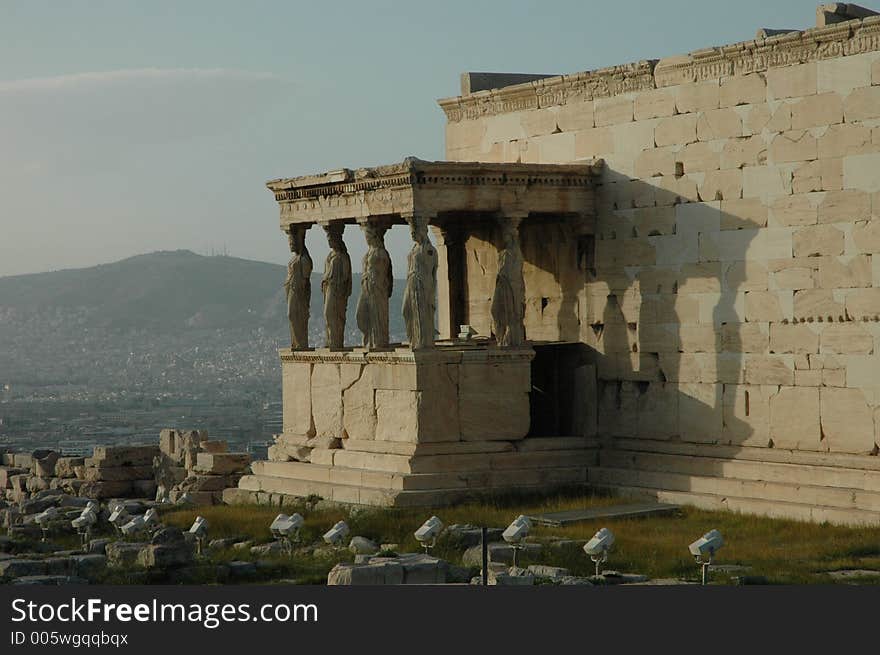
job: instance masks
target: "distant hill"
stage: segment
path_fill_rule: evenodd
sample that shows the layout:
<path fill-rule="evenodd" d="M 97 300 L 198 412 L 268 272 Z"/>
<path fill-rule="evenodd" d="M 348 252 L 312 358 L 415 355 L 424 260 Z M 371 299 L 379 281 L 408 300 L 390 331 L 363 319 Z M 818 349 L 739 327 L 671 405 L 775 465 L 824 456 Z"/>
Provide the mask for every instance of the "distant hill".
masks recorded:
<path fill-rule="evenodd" d="M 164 394 L 211 395 L 261 389 L 278 390 L 279 367 L 277 349 L 290 344 L 283 285 L 286 272 L 285 266 L 225 256 L 201 256 L 186 250 L 145 254 L 95 267 L 0 278 L 0 388 L 9 383 L 16 389 L 66 388 L 65 394 Z M 313 275 L 309 342 L 323 346 L 324 332 L 319 273 Z M 403 339 L 401 304 L 403 281 L 396 281 L 390 309 L 392 341 Z M 356 274 L 348 310 L 346 344 L 357 345 L 362 340 L 353 318 L 361 280 Z"/>
<path fill-rule="evenodd" d="M 0 277 L 0 308 L 22 312 L 51 308 L 84 311 L 86 315 L 85 326 L 148 329 L 152 331 L 175 331 L 190 328 L 243 328 L 260 326 L 284 330 L 286 309 L 283 286 L 285 266 L 227 256 L 202 256 L 187 250 L 157 252 L 131 257 L 117 262 L 86 268 L 16 276 Z M 311 320 L 322 325 L 322 298 L 320 290 L 320 274 L 313 274 Z M 353 312 L 359 289 L 359 277 L 356 273 L 349 310 L 351 327 L 355 327 Z M 391 306 L 399 308 L 403 284 L 399 282 Z M 400 312 L 391 310 L 393 322 Z M 399 331 L 400 323 L 392 326 L 392 332 Z"/>

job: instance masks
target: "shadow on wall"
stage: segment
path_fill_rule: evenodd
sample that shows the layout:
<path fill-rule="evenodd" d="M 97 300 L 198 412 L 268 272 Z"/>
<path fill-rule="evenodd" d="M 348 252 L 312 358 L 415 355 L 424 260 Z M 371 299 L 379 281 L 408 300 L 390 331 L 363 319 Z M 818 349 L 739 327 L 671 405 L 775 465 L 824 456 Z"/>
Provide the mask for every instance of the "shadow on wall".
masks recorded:
<path fill-rule="evenodd" d="M 598 433 L 604 437 L 772 447 L 769 435 L 769 395 L 778 391 L 778 384 L 792 384 L 790 369 L 754 371 L 769 384 L 745 385 L 748 353 L 770 354 L 769 322 L 791 314 L 791 308 L 780 307 L 777 296 L 765 293 L 767 276 L 750 278 L 753 264 L 750 253 L 782 259 L 791 259 L 791 241 L 775 244 L 758 232 L 767 221 L 723 210 L 726 206 L 753 205 L 748 201 L 725 202 L 721 188 L 712 199 L 698 198 L 696 190 L 661 188 L 606 170 L 597 192 L 598 219 L 595 246 L 595 269 L 587 266 L 583 340 L 591 346 L 597 371 Z M 771 362 L 756 359 L 755 366 L 774 368 Z M 682 176 L 676 179 L 685 185 L 689 179 Z M 767 426 L 758 432 L 754 425 Z"/>

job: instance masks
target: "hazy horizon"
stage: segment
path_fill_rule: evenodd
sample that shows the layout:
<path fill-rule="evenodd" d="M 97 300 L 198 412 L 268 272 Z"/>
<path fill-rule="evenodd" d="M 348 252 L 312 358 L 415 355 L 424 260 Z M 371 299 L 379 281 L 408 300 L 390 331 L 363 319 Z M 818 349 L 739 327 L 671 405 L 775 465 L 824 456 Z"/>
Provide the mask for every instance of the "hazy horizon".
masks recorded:
<path fill-rule="evenodd" d="M 38 0 L 2 3 L 0 13 L 0 209 L 0 276 L 88 267 L 154 251 L 186 249 L 201 254 L 225 250 L 230 256 L 282 264 L 290 257 L 266 180 L 340 168 L 390 163 L 411 155 L 427 159 L 443 159 L 444 117 L 435 99 L 458 94 L 458 73 L 469 70 L 561 74 L 688 52 L 699 48 L 750 39 L 758 28 L 805 28 L 813 25 L 816 1 L 702 3 L 700 20 L 684 20 L 693 15 L 693 4 L 677 0 L 661 3 L 620 2 L 609 12 L 607 3 L 566 1 L 493 4 L 455 1 L 432 5 L 385 0 L 319 6 L 313 3 L 127 2 L 54 3 Z M 398 278 L 402 274 L 409 238 L 403 226 L 389 233 L 388 244 Z M 307 239 L 318 272 L 328 251 L 322 231 L 312 228 Z M 359 266 L 365 243 L 359 229 L 350 227 L 345 233 L 353 261 Z"/>

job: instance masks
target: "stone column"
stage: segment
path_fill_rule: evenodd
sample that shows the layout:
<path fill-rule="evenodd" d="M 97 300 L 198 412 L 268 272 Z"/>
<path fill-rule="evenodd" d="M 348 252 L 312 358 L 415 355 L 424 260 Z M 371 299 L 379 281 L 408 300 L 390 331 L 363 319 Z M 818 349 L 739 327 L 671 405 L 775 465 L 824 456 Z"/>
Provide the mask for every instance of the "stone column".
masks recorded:
<path fill-rule="evenodd" d="M 291 349 L 308 349 L 308 333 L 309 311 L 311 295 L 311 276 L 313 264 L 305 244 L 305 234 L 310 225 L 306 224 L 291 224 L 287 231 L 289 245 L 292 255 L 288 265 L 285 287 L 287 304 L 287 314 L 289 322 L 291 341 Z"/>
<path fill-rule="evenodd" d="M 503 244 L 499 250 L 498 271 L 491 305 L 492 327 L 498 346 L 522 346 L 525 342 L 524 314 L 525 308 L 525 287 L 523 275 L 523 260 L 519 238 L 519 227 L 522 217 L 501 217 L 500 224 Z"/>
<path fill-rule="evenodd" d="M 403 312 L 407 335 L 411 349 L 431 348 L 434 344 L 437 264 L 438 259 L 436 250 L 430 242 L 428 236 L 428 227 L 429 217 L 423 214 L 412 214 L 404 217 L 409 225 L 414 244 L 408 256 L 408 270 L 403 302 Z"/>
<path fill-rule="evenodd" d="M 326 233 L 330 250 L 325 262 L 325 267 L 321 285 L 324 301 L 324 313 L 326 332 L 326 346 L 335 349 L 340 349 L 344 347 L 347 302 L 352 290 L 352 278 L 350 257 L 342 237 L 345 224 L 339 223 L 331 223 L 323 226 Z"/>
<path fill-rule="evenodd" d="M 459 327 L 465 320 L 466 289 L 464 263 L 464 236 L 460 224 L 430 226 L 437 242 L 438 260 L 437 295 L 438 334 L 440 339 L 454 339 L 459 331 Z"/>
<path fill-rule="evenodd" d="M 389 301 L 393 288 L 393 279 L 391 259 L 384 245 L 384 236 L 388 226 L 375 220 L 360 223 L 369 249 L 364 256 L 361 283 L 361 292 L 357 304 L 356 317 L 357 325 L 363 336 L 363 346 L 372 349 L 381 349 L 389 347 Z"/>

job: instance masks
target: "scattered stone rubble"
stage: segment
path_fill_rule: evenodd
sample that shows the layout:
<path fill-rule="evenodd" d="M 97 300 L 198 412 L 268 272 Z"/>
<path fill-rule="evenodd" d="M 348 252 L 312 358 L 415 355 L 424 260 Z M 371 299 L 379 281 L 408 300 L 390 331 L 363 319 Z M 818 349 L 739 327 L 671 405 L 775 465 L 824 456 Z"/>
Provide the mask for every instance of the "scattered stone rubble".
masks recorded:
<path fill-rule="evenodd" d="M 159 445 L 96 446 L 91 457 L 67 457 L 48 449 L 38 449 L 28 453 L 4 453 L 0 462 L 0 498 L 15 504 L 21 504 L 46 491 L 58 491 L 69 495 L 99 500 L 114 498 L 155 498 L 159 489 L 163 490 L 162 497 L 175 503 L 185 494 L 193 504 L 203 505 L 220 503 L 223 489 L 237 486 L 239 478 L 249 471 L 250 457 L 247 453 L 229 453 L 226 441 L 210 441 L 206 431 L 162 430 Z"/>

